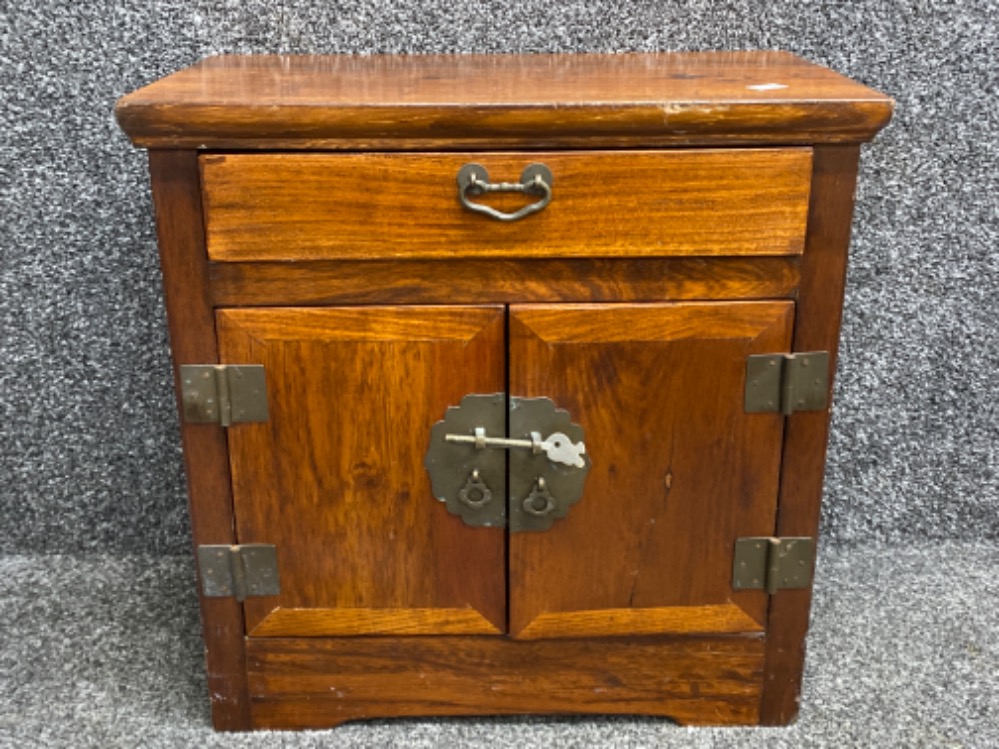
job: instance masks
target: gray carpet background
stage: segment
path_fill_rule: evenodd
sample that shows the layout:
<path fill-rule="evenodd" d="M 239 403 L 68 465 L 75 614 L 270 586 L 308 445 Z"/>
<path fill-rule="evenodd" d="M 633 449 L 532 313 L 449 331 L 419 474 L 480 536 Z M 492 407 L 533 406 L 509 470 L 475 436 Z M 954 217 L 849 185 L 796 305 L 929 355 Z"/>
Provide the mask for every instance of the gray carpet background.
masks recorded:
<path fill-rule="evenodd" d="M 144 154 L 133 149 L 114 124 L 112 109 L 118 96 L 206 55 L 224 52 L 473 52 L 781 48 L 805 55 L 896 97 L 899 106 L 891 126 L 864 152 L 822 525 L 826 541 L 840 544 L 950 538 L 999 539 L 995 373 L 999 370 L 999 254 L 997 246 L 997 28 L 994 1 L 932 2 L 621 2 L 311 2 L 128 0 L 77 3 L 42 1 L 4 4 L 0 16 L 0 521 L 0 552 L 185 553 L 189 547 L 183 482 Z"/>
<path fill-rule="evenodd" d="M 69 747 L 73 749 L 217 747 L 221 749 L 293 748 L 432 747 L 577 749 L 639 747 L 688 747 L 694 749 L 797 749 L 817 747 L 907 749 L 939 748 L 992 749 L 999 745 L 999 691 L 995 689 L 999 655 L 995 610 L 984 602 L 999 598 L 999 549 L 991 543 L 944 543 L 922 550 L 872 545 L 863 556 L 851 547 L 827 547 L 820 555 L 801 716 L 795 726 L 774 728 L 680 728 L 665 720 L 634 717 L 531 717 L 401 720 L 349 723 L 329 731 L 216 734 L 211 729 L 192 574 L 188 556 L 117 555 L 0 557 L 0 599 L 6 603 L 0 622 L 0 728 L 0 747 L 14 749 Z"/>
<path fill-rule="evenodd" d="M 994 0 L 873 2 L 730 0 L 726 2 L 442 1 L 93 0 L 87 3 L 1 0 L 0 5 L 0 603 L 0 747 L 99 746 L 830 746 L 993 747 L 999 745 L 999 630 L 996 577 L 999 504 L 996 413 L 999 330 L 997 21 Z M 789 49 L 884 91 L 899 102 L 893 123 L 863 154 L 822 525 L 823 535 L 801 721 L 791 729 L 687 730 L 643 719 L 524 719 L 378 722 L 304 735 L 216 736 L 210 730 L 168 350 L 144 154 L 133 149 L 113 121 L 117 97 L 207 55 L 224 52 L 455 52 L 757 49 Z"/>

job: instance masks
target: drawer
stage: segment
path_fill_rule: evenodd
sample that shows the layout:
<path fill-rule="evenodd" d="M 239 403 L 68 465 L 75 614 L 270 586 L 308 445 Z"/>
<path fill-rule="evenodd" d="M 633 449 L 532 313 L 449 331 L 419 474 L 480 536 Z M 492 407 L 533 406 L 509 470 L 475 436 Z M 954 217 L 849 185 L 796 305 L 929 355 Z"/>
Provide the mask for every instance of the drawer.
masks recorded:
<path fill-rule="evenodd" d="M 213 261 L 281 261 L 339 259 L 505 257 L 531 258 L 753 256 L 795 255 L 803 252 L 813 155 L 810 148 L 778 148 L 611 152 L 272 154 L 211 154 L 200 157 L 208 254 Z M 482 164 L 491 183 L 518 183 L 526 165 L 543 162 L 551 173 L 551 200 L 544 208 L 517 221 L 501 221 L 461 205 L 457 174 L 466 163 Z M 539 196 L 497 191 L 467 200 L 509 213 L 541 200 Z"/>

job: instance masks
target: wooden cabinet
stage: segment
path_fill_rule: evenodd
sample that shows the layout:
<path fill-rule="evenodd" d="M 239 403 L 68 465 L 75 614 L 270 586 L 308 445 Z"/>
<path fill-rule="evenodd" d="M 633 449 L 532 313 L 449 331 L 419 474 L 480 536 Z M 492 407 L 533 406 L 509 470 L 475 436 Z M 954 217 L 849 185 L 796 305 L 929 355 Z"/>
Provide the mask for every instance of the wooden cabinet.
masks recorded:
<path fill-rule="evenodd" d="M 858 150 L 891 116 L 889 98 L 782 52 L 613 55 L 212 58 L 121 99 L 118 119 L 136 144 L 148 148 L 181 413 L 214 722 L 219 729 L 315 727 L 378 716 L 588 712 L 659 715 L 690 724 L 785 723 L 797 711 L 831 391 Z"/>

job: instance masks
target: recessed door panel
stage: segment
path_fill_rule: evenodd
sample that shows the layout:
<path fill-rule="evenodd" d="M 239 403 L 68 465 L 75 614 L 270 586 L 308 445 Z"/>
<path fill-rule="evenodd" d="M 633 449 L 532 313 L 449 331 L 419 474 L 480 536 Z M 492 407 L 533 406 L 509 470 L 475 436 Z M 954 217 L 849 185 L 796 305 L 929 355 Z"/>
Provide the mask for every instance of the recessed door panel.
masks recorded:
<path fill-rule="evenodd" d="M 216 313 L 222 362 L 264 364 L 271 417 L 266 423 L 233 425 L 228 432 L 238 542 L 274 544 L 277 550 L 281 595 L 245 601 L 247 633 L 254 636 L 293 636 L 375 634 L 498 634 L 505 629 L 505 579 L 504 530 L 467 527 L 433 498 L 423 461 L 431 426 L 448 406 L 470 392 L 501 392 L 504 388 L 504 308 L 490 307 L 374 307 L 302 309 L 226 309 Z"/>
<path fill-rule="evenodd" d="M 525 305 L 510 308 L 510 396 L 550 398 L 585 430 L 590 469 L 581 500 L 547 531 L 510 534 L 510 633 L 516 637 L 529 638 L 680 632 L 750 632 L 765 629 L 766 596 L 760 591 L 734 592 L 731 587 L 732 553 L 736 537 L 773 534 L 784 418 L 779 414 L 748 414 L 743 410 L 746 356 L 789 350 L 794 308 L 792 301 L 621 305 Z"/>

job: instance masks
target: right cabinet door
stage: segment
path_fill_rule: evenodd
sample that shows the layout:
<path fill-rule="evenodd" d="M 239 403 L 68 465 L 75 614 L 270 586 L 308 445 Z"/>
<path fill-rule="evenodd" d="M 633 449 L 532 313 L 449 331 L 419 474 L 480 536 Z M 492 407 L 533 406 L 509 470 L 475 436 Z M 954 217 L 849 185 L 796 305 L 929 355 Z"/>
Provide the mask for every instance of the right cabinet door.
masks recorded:
<path fill-rule="evenodd" d="M 763 591 L 732 591 L 732 553 L 737 537 L 770 535 L 774 533 L 784 419 L 780 413 L 746 413 L 743 406 L 747 356 L 789 351 L 795 310 L 792 301 L 607 305 L 514 305 L 510 311 L 509 395 L 550 398 L 583 427 L 591 466 L 581 500 L 547 531 L 512 533 L 509 540 L 509 634 L 520 639 L 666 633 L 731 633 L 765 631 L 767 600 Z"/>

